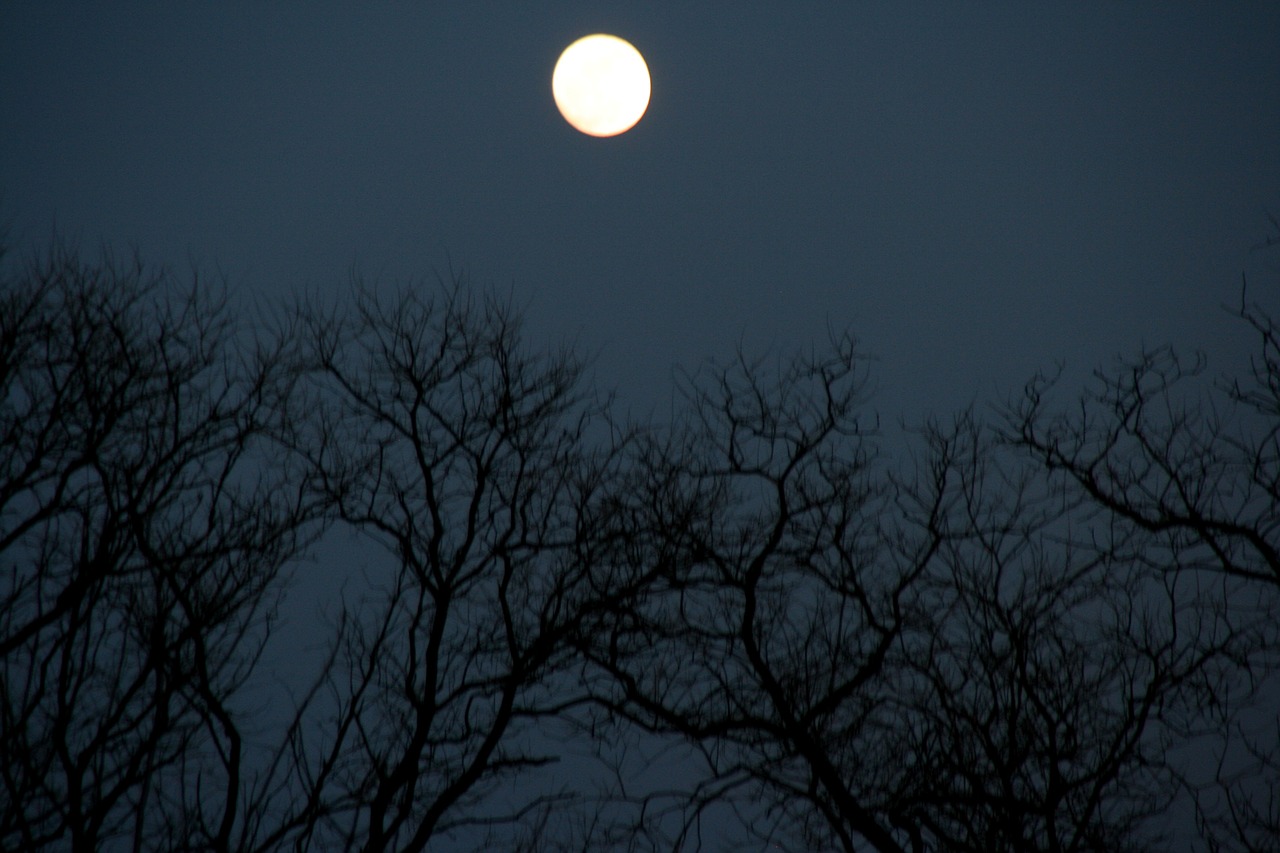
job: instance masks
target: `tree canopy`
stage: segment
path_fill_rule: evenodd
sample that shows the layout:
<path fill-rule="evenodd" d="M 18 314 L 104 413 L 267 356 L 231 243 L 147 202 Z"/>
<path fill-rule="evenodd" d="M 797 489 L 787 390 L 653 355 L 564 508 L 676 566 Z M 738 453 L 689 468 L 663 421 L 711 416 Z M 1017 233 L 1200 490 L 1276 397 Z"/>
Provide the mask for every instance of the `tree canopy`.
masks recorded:
<path fill-rule="evenodd" d="M 902 440 L 886 438 L 868 393 L 868 360 L 847 332 L 806 353 L 737 354 L 678 375 L 671 419 L 629 422 L 587 380 L 578 354 L 529 346 L 519 310 L 462 279 L 401 289 L 355 284 L 348 299 L 326 304 L 304 300 L 253 324 L 215 287 L 107 254 L 94 260 L 60 245 L 25 263 L 5 258 L 0 286 L 0 848 L 16 850 L 613 850 L 1082 851 L 1204 850 L 1280 851 L 1280 722 L 1275 709 L 1280 595 L 1280 328 L 1261 304 L 1241 301 L 1238 324 L 1257 341 L 1256 359 L 1241 375 L 1214 375 L 1196 354 L 1157 348 L 1099 370 L 1082 390 L 1040 374 L 1016 398 L 921 425 Z M 303 664 L 278 725 L 262 723 L 267 661 L 290 661 L 274 630 L 306 560 L 325 555 L 337 536 L 363 543 L 336 558 L 346 579 L 311 627 L 315 664 Z"/>

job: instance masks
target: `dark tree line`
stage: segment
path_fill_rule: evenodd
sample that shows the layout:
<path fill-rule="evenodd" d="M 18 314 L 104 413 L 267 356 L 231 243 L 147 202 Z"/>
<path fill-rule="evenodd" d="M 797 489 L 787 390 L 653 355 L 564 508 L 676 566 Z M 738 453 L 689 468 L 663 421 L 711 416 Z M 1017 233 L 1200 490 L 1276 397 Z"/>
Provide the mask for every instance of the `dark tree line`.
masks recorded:
<path fill-rule="evenodd" d="M 334 639 L 334 664 L 321 675 L 329 711 L 315 727 L 300 715 L 289 745 L 291 819 L 277 830 L 286 841 L 291 831 L 320 849 L 423 850 L 432 840 L 462 829 L 516 829 L 496 845 L 506 849 L 519 842 L 520 824 L 540 825 L 566 799 L 563 791 L 517 791 L 505 799 L 492 795 L 503 782 L 554 760 L 529 734 L 586 698 L 575 684 L 581 665 L 568 639 L 582 620 L 613 610 L 622 592 L 598 527 L 618 478 L 622 448 L 597 401 L 581 387 L 581 364 L 569 353 L 535 354 L 524 349 L 510 308 L 453 286 L 428 296 L 407 292 L 387 303 L 362 290 L 348 310 L 303 312 L 295 365 L 303 384 L 297 399 L 305 416 L 291 426 L 286 443 L 308 492 L 317 496 L 333 520 L 365 533 L 389 558 L 373 570 L 371 597 L 345 609 Z M 587 441 L 593 430 L 604 430 L 603 442 Z"/>
<path fill-rule="evenodd" d="M 56 249 L 22 269 L 8 271 L 0 298 L 0 831 L 4 849 L 101 849 L 124 837 L 143 849 L 228 848 L 242 821 L 245 710 L 236 700 L 268 638 L 280 571 L 302 542 L 309 498 L 268 463 L 263 441 L 273 433 L 289 389 L 270 352 L 237 344 L 230 314 L 198 285 L 175 299 L 169 277 L 150 273 L 135 259 L 86 264 L 67 249 Z"/>
<path fill-rule="evenodd" d="M 1167 349 L 1101 371 L 1077 399 L 1045 376 L 993 413 L 966 412 L 924 425 L 905 444 L 886 439 L 866 397 L 866 361 L 849 335 L 806 355 L 714 364 L 681 376 L 671 422 L 627 423 L 589 385 L 575 353 L 529 347 L 514 309 L 459 282 L 392 290 L 357 285 L 343 304 L 297 303 L 264 331 L 204 286 L 140 264 L 56 248 L 29 263 L 4 259 L 0 325 L 0 849 L 153 850 L 744 849 L 875 851 L 1276 851 L 1280 834 L 1280 722 L 1274 714 L 1280 561 L 1280 330 L 1259 305 L 1240 304 L 1240 328 L 1259 343 L 1251 371 L 1219 380 Z M 282 602 L 326 543 L 354 535 L 369 545 L 337 567 L 347 580 L 315 621 L 319 661 L 298 678 L 277 727 L 263 728 L 268 662 L 292 659 L 272 634 Z"/>

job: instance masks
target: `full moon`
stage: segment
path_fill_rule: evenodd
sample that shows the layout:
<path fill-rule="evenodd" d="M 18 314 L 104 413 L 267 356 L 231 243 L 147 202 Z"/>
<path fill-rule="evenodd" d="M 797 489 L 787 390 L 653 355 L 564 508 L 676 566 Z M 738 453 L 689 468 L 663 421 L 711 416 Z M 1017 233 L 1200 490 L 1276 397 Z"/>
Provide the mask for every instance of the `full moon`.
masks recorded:
<path fill-rule="evenodd" d="M 555 65 L 552 80 L 552 91 L 556 105 L 567 122 L 582 133 L 598 137 L 616 136 L 632 128 L 646 111 L 652 91 L 647 65 L 639 51 L 627 41 L 613 35 L 595 34 L 578 39 L 565 49 Z"/>

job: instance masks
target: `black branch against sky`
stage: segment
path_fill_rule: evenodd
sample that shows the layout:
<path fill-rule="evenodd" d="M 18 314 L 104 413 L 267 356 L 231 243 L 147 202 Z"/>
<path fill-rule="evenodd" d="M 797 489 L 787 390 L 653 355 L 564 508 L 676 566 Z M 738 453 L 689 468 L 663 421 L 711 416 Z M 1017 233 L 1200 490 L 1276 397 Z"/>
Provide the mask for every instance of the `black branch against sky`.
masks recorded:
<path fill-rule="evenodd" d="M 678 375 L 672 419 L 626 422 L 588 382 L 574 352 L 530 346 L 519 311 L 461 280 L 384 292 L 356 283 L 345 301 L 298 303 L 256 331 L 208 284 L 56 245 L 27 263 L 5 258 L 0 332 L 0 843 L 6 849 L 147 850 L 718 849 L 719 845 L 841 851 L 1138 851 L 1167 849 L 1168 833 L 1198 832 L 1187 846 L 1210 851 L 1274 850 L 1280 749 L 1263 701 L 1275 693 L 1280 519 L 1276 325 L 1260 304 L 1242 304 L 1237 319 L 1260 345 L 1249 372 L 1217 378 L 1165 348 L 1101 371 L 1076 403 L 1057 408 L 1054 384 L 1039 378 L 987 420 L 972 410 L 930 422 L 900 445 L 887 439 L 867 399 L 868 363 L 847 333 L 804 355 L 739 356 Z M 325 597 L 285 690 L 271 674 L 296 655 L 278 641 L 279 616 L 309 580 Z M 317 563 L 303 560 L 336 540 L 368 543 Z"/>

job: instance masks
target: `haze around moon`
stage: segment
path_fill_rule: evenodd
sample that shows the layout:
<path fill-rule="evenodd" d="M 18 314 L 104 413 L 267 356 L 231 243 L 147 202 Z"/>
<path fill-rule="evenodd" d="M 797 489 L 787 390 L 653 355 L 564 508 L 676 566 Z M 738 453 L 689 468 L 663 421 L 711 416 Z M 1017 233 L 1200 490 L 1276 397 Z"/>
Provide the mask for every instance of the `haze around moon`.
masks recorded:
<path fill-rule="evenodd" d="M 646 112 L 651 93 L 651 82 L 647 64 L 638 50 L 624 39 L 609 34 L 592 34 L 576 40 L 564 50 L 556 63 L 552 78 L 552 92 L 557 107 L 567 122 L 582 133 L 598 137 L 616 136 L 632 128 Z"/>

